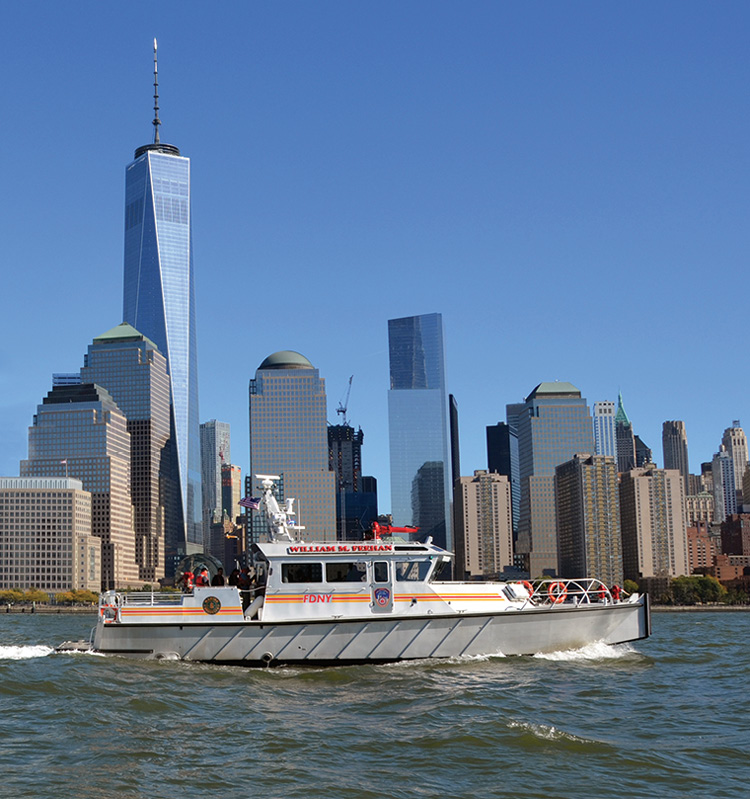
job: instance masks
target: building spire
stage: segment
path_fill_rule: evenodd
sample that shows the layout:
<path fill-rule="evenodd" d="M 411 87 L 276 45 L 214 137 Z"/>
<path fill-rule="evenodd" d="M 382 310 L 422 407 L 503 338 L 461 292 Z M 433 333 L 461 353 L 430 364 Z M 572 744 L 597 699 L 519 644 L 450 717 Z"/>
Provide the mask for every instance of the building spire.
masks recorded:
<path fill-rule="evenodd" d="M 157 41 L 155 37 L 153 42 L 154 60 L 154 118 L 153 122 L 154 128 L 154 144 L 160 144 L 159 129 L 161 122 L 159 118 L 159 107 L 158 102 L 159 98 L 158 93 L 158 78 L 157 55 Z"/>

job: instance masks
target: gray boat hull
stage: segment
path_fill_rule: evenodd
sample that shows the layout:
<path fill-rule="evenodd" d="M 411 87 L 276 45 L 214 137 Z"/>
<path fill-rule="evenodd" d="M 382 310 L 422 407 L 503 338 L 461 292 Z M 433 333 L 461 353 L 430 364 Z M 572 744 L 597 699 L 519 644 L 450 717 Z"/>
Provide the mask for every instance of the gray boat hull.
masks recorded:
<path fill-rule="evenodd" d="M 489 655 L 529 655 L 579 648 L 594 642 L 615 644 L 647 638 L 650 633 L 650 616 L 647 596 L 637 603 L 609 604 L 569 607 L 563 605 L 490 614 L 473 614 L 401 616 L 339 620 L 310 620 L 303 622 L 269 622 L 160 624 L 156 623 L 98 623 L 93 648 L 103 653 L 130 657 L 161 658 L 250 666 L 292 664 L 327 665 Z"/>

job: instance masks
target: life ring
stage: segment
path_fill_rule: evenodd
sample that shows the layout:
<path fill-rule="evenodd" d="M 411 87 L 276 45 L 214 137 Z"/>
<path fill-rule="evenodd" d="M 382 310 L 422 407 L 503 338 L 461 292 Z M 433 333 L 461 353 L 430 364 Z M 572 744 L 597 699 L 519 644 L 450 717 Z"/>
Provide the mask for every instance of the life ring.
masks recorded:
<path fill-rule="evenodd" d="M 553 603 L 556 604 L 563 602 L 567 596 L 567 586 L 562 582 L 557 581 L 549 584 L 547 591 L 548 596 Z"/>
<path fill-rule="evenodd" d="M 526 589 L 530 597 L 531 596 L 532 596 L 534 592 L 534 588 L 531 582 L 527 581 L 528 580 L 524 580 L 520 582 Z"/>

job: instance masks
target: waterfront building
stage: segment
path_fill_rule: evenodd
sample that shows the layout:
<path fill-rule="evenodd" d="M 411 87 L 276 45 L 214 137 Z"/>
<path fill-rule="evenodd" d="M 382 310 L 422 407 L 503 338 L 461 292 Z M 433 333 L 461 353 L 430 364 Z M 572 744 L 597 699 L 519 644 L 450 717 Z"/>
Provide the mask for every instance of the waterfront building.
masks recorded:
<path fill-rule="evenodd" d="M 621 475 L 620 490 L 620 504 L 624 577 L 639 582 L 642 578 L 659 577 L 674 577 L 689 574 L 684 488 L 683 478 L 679 471 L 645 467 L 631 470 Z"/>
<path fill-rule="evenodd" d="M 663 421 L 662 434 L 663 460 L 665 469 L 677 469 L 683 477 L 685 494 L 699 493 L 691 490 L 690 480 L 687 437 L 685 423 L 679 420 Z"/>
<path fill-rule="evenodd" d="M 632 425 L 624 409 L 621 391 L 618 395 L 618 403 L 615 420 L 616 443 L 618 472 L 626 472 L 636 467 L 636 461 L 635 440 Z"/>
<path fill-rule="evenodd" d="M 486 578 L 498 578 L 504 570 L 513 565 L 512 512 L 510 484 L 507 476 L 476 469 L 473 476 L 460 476 L 456 485 L 455 501 L 456 519 L 455 538 L 456 564 L 455 568 L 457 579 Z"/>
<path fill-rule="evenodd" d="M 35 588 L 51 593 L 75 590 L 99 591 L 101 587 L 101 540 L 91 533 L 91 494 L 84 490 L 80 480 L 68 477 L 0 477 L 0 590 L 16 588 L 24 590 Z"/>
<path fill-rule="evenodd" d="M 595 578 L 609 585 L 623 583 L 623 573 L 617 467 L 614 456 L 577 454 L 570 460 L 555 468 L 555 493 L 558 539 L 559 576 L 567 578 Z"/>
<path fill-rule="evenodd" d="M 172 427 L 176 457 L 175 467 L 180 493 L 182 527 L 177 541 L 167 541 L 167 546 L 179 556 L 201 551 L 203 541 L 200 439 L 199 428 L 196 330 L 191 221 L 190 159 L 181 155 L 177 146 L 160 142 L 156 61 L 156 48 L 154 54 L 154 77 L 155 95 L 154 142 L 136 148 L 134 159 L 126 169 L 125 206 L 123 319 L 151 340 L 166 359 L 170 379 Z"/>
<path fill-rule="evenodd" d="M 376 492 L 366 490 L 362 473 L 362 456 L 361 452 L 364 438 L 361 428 L 356 430 L 346 422 L 340 425 L 332 425 L 328 427 L 329 469 L 335 473 L 336 487 L 336 526 L 338 540 L 362 540 L 365 532 L 370 530 L 372 523 L 377 517 L 377 497 Z"/>
<path fill-rule="evenodd" d="M 600 401 L 593 404 L 593 417 L 595 448 L 597 455 L 602 455 L 616 458 L 617 454 L 616 443 L 615 416 L 615 403 L 611 401 Z"/>
<path fill-rule="evenodd" d="M 169 379 L 165 359 L 156 345 L 127 323 L 122 323 L 93 340 L 88 350 L 79 376 L 83 383 L 93 383 L 105 388 L 126 418 L 131 445 L 130 487 L 136 540 L 136 556 L 141 580 L 153 583 L 174 571 L 167 562 L 166 541 L 173 541 L 181 535 L 182 515 L 179 500 L 179 485 L 173 468 L 174 458 L 173 441 L 170 435 Z"/>
<path fill-rule="evenodd" d="M 729 555 L 750 555 L 750 514 L 742 513 L 729 515 L 721 524 L 721 548 L 722 554 Z"/>
<path fill-rule="evenodd" d="M 257 492 L 256 474 L 278 475 L 282 478 L 280 489 L 282 498 L 294 498 L 298 523 L 305 526 L 303 536 L 306 541 L 330 540 L 336 537 L 336 475 L 329 467 L 325 381 L 307 358 L 294 351 L 282 351 L 270 355 L 260 364 L 249 387 L 250 435 L 250 469 L 249 474 L 251 491 Z M 250 544 L 267 529 L 264 519 L 257 513 L 251 516 Z"/>
<path fill-rule="evenodd" d="M 736 513 L 738 509 L 733 457 L 727 450 L 723 443 L 712 459 L 712 477 L 715 515 L 713 520 L 717 523 L 721 523 L 729 516 Z"/>
<path fill-rule="evenodd" d="M 487 456 L 488 472 L 507 476 L 510 485 L 514 539 L 514 543 L 517 537 L 520 508 L 520 473 L 518 439 L 517 431 L 510 422 L 502 422 L 486 427 Z"/>
<path fill-rule="evenodd" d="M 557 574 L 558 558 L 554 484 L 556 467 L 572 458 L 577 453 L 594 451 L 593 427 L 588 406 L 579 389 L 567 382 L 544 382 L 535 387 L 523 404 L 507 405 L 508 424 L 518 430 L 520 493 L 519 527 L 516 551 L 523 559 L 524 568 L 534 577 Z"/>
<path fill-rule="evenodd" d="M 734 420 L 732 426 L 723 432 L 722 443 L 732 459 L 733 464 L 734 484 L 736 495 L 736 505 L 739 510 L 743 503 L 743 479 L 748 466 L 748 445 L 746 436 L 738 420 Z"/>
<path fill-rule="evenodd" d="M 200 424 L 202 503 L 202 509 L 204 550 L 210 551 L 210 537 L 211 525 L 222 520 L 223 516 L 222 485 L 222 468 L 224 464 L 231 464 L 230 425 L 224 421 L 211 420 Z"/>
<path fill-rule="evenodd" d="M 391 507 L 394 524 L 398 526 L 413 525 L 419 527 L 421 534 L 431 535 L 437 545 L 452 549 L 450 506 L 452 501 L 451 468 L 448 433 L 448 406 L 446 394 L 442 314 L 434 313 L 388 320 L 390 387 L 388 395 L 391 487 Z"/>
<path fill-rule="evenodd" d="M 126 418 L 107 391 L 94 384 L 54 387 L 38 407 L 29 431 L 27 459 L 20 462 L 21 477 L 72 477 L 80 480 L 84 490 L 91 493 L 91 533 L 101 539 L 101 588 L 108 589 L 142 585 L 137 557 L 130 485 L 131 473 L 131 441 Z"/>
<path fill-rule="evenodd" d="M 691 574 L 698 573 L 701 569 L 705 574 L 714 564 L 717 552 L 715 536 L 710 535 L 709 525 L 703 522 L 693 525 L 689 524 L 686 530 L 689 569 Z"/>

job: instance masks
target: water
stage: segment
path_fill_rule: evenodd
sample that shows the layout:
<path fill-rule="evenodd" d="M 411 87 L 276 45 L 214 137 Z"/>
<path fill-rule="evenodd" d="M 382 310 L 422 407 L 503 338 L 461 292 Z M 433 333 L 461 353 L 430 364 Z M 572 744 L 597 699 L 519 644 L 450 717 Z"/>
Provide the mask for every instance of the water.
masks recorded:
<path fill-rule="evenodd" d="M 725 795 L 747 795 L 750 746 L 750 649 L 750 613 L 654 614 L 654 636 L 647 641 L 615 647 L 594 645 L 578 651 L 533 658 L 498 658 L 318 669 L 251 670 L 176 662 L 141 662 L 84 654 L 54 654 L 52 647 L 64 639 L 87 638 L 94 617 L 1 614 L 0 628 L 0 798 L 84 796 L 88 799 L 247 796 L 317 799 L 428 797 L 600 798 L 637 796 L 682 797 Z"/>

